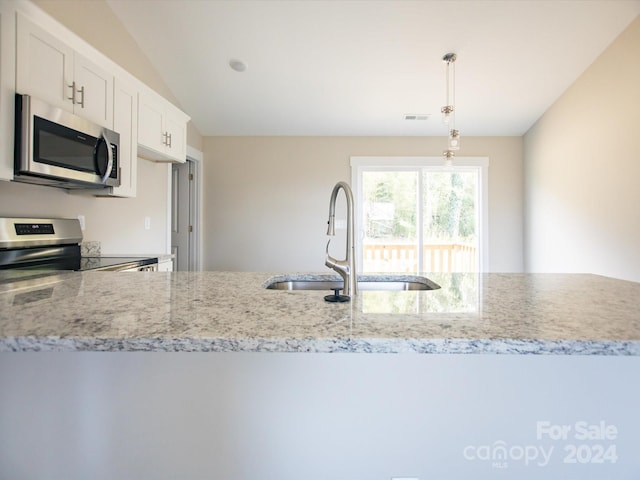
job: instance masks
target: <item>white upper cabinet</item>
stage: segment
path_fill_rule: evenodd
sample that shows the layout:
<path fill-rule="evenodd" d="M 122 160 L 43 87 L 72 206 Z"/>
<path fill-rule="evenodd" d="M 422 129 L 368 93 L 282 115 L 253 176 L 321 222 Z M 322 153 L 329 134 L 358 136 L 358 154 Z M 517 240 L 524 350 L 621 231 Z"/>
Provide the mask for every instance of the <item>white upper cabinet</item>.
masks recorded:
<path fill-rule="evenodd" d="M 166 145 L 166 131 L 164 128 L 164 112 L 165 106 L 161 99 L 155 97 L 149 94 L 140 93 L 138 100 L 138 120 L 139 124 L 138 131 L 138 142 L 142 149 L 145 148 L 157 152 L 164 152 Z"/>
<path fill-rule="evenodd" d="M 182 163 L 186 162 L 186 130 L 189 117 L 176 108 L 172 104 L 153 92 L 146 91 L 139 94 L 138 105 L 138 151 L 141 156 L 150 160 Z"/>
<path fill-rule="evenodd" d="M 131 197 L 135 197 L 137 180 L 137 144 L 138 114 L 137 103 L 138 91 L 135 84 L 116 78 L 114 92 L 114 130 L 120 133 L 119 156 L 119 165 L 121 172 L 121 185 L 113 190 L 113 195 Z"/>
<path fill-rule="evenodd" d="M 187 123 L 188 121 L 182 112 L 176 110 L 170 105 L 166 112 L 165 119 L 165 124 L 167 132 L 169 136 L 169 149 L 171 153 L 180 163 L 184 163 L 186 160 L 186 147 Z"/>
<path fill-rule="evenodd" d="M 17 34 L 16 89 L 18 93 L 31 95 L 55 106 L 65 109 L 93 122 L 111 128 L 113 124 L 113 75 L 74 51 L 72 48 L 56 37 L 18 13 L 17 18 Z"/>
<path fill-rule="evenodd" d="M 15 101 L 15 28 L 14 13 L 7 2 L 0 0 L 0 180 L 13 180 L 14 113 Z"/>
<path fill-rule="evenodd" d="M 111 128 L 113 124 L 114 88 L 114 77 L 105 70 L 99 67 L 80 55 L 75 53 L 74 58 L 74 79 L 71 85 L 75 82 L 76 96 L 74 110 L 75 113 L 98 124 Z"/>
<path fill-rule="evenodd" d="M 72 63 L 73 55 L 73 50 L 60 40 L 34 24 L 18 13 L 17 18 L 17 61 L 16 88 L 18 93 L 31 95 L 58 107 L 72 110 L 73 105 L 69 99 L 71 92 L 67 85 L 67 80 L 73 77 Z"/>

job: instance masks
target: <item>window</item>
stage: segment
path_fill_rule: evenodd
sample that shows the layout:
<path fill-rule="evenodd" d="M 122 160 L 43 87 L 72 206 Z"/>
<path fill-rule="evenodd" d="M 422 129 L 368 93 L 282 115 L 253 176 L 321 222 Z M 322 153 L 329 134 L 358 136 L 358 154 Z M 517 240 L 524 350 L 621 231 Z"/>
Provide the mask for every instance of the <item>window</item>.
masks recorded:
<path fill-rule="evenodd" d="M 423 157 L 351 157 L 352 183 L 355 201 L 358 268 L 363 273 L 380 272 L 409 273 L 444 272 L 479 272 L 487 270 L 487 210 L 486 191 L 488 158 L 457 158 L 453 167 L 443 167 L 441 158 Z"/>

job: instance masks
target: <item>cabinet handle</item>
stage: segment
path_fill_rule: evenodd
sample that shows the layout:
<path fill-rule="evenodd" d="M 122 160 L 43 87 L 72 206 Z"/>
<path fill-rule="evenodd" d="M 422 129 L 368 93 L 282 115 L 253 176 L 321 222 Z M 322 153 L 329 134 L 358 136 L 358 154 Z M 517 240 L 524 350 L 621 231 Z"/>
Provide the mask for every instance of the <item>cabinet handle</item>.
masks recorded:
<path fill-rule="evenodd" d="M 171 148 L 172 148 L 172 134 L 168 134 L 168 147 Z"/>
<path fill-rule="evenodd" d="M 73 105 L 75 105 L 76 101 L 76 83 L 74 80 L 71 85 L 68 85 L 69 88 L 71 88 L 72 97 L 67 97 L 67 99 L 71 100 Z"/>
<path fill-rule="evenodd" d="M 81 100 L 77 103 L 82 107 L 80 108 L 84 108 L 85 91 L 85 87 L 83 85 L 78 91 L 78 92 L 80 95 Z"/>

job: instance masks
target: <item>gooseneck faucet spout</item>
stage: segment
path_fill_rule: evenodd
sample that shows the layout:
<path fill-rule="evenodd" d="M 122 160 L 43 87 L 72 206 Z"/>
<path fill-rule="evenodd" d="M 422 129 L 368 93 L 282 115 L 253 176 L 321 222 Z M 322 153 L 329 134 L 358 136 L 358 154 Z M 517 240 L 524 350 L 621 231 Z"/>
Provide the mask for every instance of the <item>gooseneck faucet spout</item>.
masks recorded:
<path fill-rule="evenodd" d="M 352 190 L 346 182 L 340 181 L 335 185 L 331 194 L 329 210 L 329 215 L 327 235 L 335 236 L 335 205 L 338 193 L 340 189 L 344 190 L 347 203 L 347 225 L 346 254 L 344 260 L 337 260 L 328 253 L 330 240 L 327 244 L 325 265 L 334 270 L 343 278 L 344 282 L 343 295 L 350 297 L 357 295 L 357 277 L 355 263 L 354 222 L 354 202 Z"/>

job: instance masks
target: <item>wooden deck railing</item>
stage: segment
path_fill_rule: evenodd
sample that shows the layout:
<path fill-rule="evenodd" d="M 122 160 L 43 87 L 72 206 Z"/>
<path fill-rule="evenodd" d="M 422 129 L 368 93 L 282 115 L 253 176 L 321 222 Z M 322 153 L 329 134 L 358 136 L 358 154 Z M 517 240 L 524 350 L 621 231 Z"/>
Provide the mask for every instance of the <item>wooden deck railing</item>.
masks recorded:
<path fill-rule="evenodd" d="M 363 272 L 418 272 L 417 246 L 410 244 L 363 244 Z M 423 248 L 423 272 L 467 272 L 476 270 L 476 249 L 474 245 L 460 244 L 425 244 Z"/>

